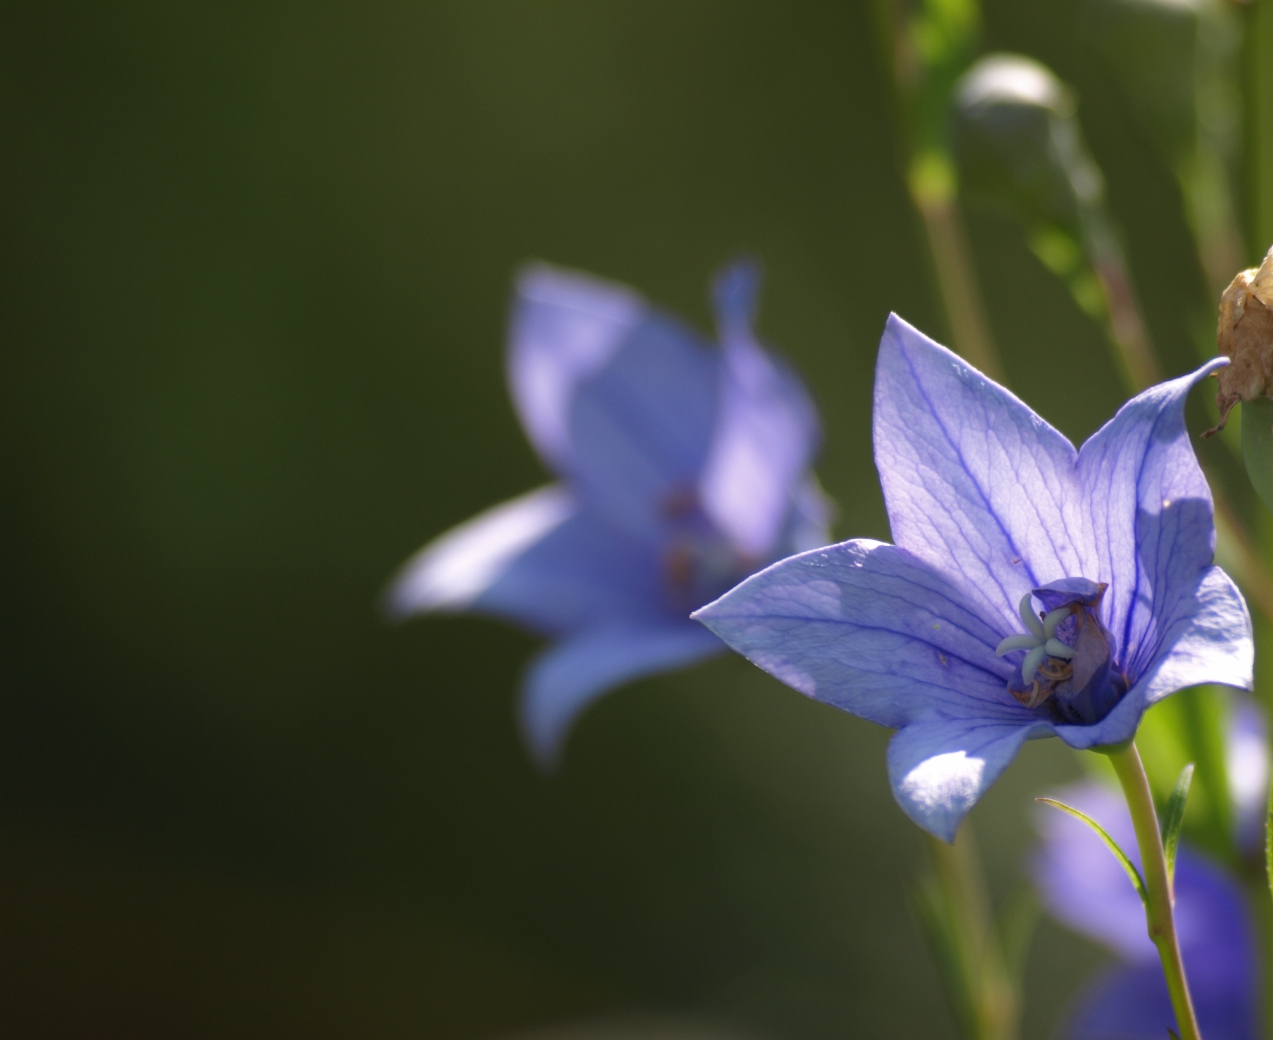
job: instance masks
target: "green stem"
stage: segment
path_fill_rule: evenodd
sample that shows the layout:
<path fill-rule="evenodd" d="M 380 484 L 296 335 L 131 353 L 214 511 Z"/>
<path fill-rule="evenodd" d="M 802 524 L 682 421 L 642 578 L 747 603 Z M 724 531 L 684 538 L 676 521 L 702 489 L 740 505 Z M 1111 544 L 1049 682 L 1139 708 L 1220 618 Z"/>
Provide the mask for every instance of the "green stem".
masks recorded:
<path fill-rule="evenodd" d="M 926 229 L 938 288 L 949 324 L 955 350 L 984 374 L 1001 383 L 1007 380 L 986 314 L 976 272 L 954 192 L 953 167 L 948 158 L 938 153 L 932 153 L 914 163 L 908 179 L 912 197 Z"/>
<path fill-rule="evenodd" d="M 1147 894 L 1146 913 L 1149 936 L 1158 950 L 1181 1040 L 1201 1040 L 1175 929 L 1172 888 L 1167 868 L 1158 819 L 1148 779 L 1133 740 L 1123 748 L 1108 755 L 1120 782 L 1131 814 L 1141 855 L 1142 867 Z"/>
<path fill-rule="evenodd" d="M 1249 124 L 1248 177 L 1251 247 L 1249 255 L 1257 258 L 1273 238 L 1273 7 L 1264 3 L 1250 4 L 1248 15 L 1250 77 L 1245 99 L 1250 107 Z"/>
<path fill-rule="evenodd" d="M 1080 221 L 1089 261 L 1101 285 L 1108 310 L 1108 334 L 1125 377 L 1135 393 L 1161 381 L 1162 375 L 1133 288 L 1126 258 L 1116 232 L 1102 202 L 1091 202 L 1080 205 Z"/>
<path fill-rule="evenodd" d="M 1265 832 L 1265 846 L 1264 850 L 1265 860 L 1266 881 L 1271 895 L 1273 895 L 1273 788 L 1271 788 L 1269 801 L 1266 809 Z"/>
<path fill-rule="evenodd" d="M 986 893 L 975 844 L 969 825 L 964 823 L 953 846 L 930 836 L 928 843 L 935 873 L 926 926 L 946 983 L 961 1035 L 969 1040 L 1016 1040 L 1020 1001 L 1009 972 Z"/>

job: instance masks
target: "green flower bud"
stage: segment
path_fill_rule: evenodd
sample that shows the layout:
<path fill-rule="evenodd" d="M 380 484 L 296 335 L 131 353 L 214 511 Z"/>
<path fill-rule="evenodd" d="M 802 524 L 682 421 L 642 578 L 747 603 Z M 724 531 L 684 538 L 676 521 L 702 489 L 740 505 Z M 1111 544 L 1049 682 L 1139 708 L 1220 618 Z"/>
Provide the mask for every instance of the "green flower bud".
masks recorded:
<path fill-rule="evenodd" d="M 1028 226 L 1053 225 L 1075 230 L 1080 207 L 1098 200 L 1103 190 L 1102 177 L 1083 147 L 1072 93 L 1049 69 L 1032 59 L 1008 54 L 992 54 L 975 63 L 956 85 L 953 125 L 954 149 L 964 186 L 968 192 L 1008 205 Z"/>

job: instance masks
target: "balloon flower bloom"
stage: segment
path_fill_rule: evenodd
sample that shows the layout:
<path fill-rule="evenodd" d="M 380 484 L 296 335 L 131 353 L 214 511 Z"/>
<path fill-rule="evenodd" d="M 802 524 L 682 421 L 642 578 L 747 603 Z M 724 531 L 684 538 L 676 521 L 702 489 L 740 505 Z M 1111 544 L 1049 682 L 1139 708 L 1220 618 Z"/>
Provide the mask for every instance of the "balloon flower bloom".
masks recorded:
<path fill-rule="evenodd" d="M 1117 957 L 1116 965 L 1103 971 L 1077 1000 L 1060 1035 L 1068 1040 L 1163 1040 L 1176 1025 L 1157 951 L 1146 933 L 1144 909 L 1125 872 L 1098 836 L 1080 821 L 1049 809 L 1038 817 L 1043 841 L 1031 864 L 1036 885 L 1049 912 L 1064 924 L 1109 948 Z M 1182 846 L 1178 851 L 1174 883 L 1176 927 L 1201 1032 L 1209 1040 L 1255 1040 L 1258 1036 L 1258 965 L 1255 933 L 1241 888 L 1218 867 Z M 1057 798 L 1098 820 L 1140 868 L 1129 811 L 1115 791 L 1087 782 L 1058 793 Z"/>
<path fill-rule="evenodd" d="M 1253 647 L 1247 606 L 1231 580 L 1212 563 L 1215 539 L 1211 496 L 1188 439 L 1182 412 L 1189 389 L 1224 361 L 1219 358 L 1193 374 L 1157 385 L 1127 402 L 1080 450 L 1013 395 L 894 315 L 884 333 L 877 361 L 873 421 L 875 455 L 895 544 L 858 539 L 786 559 L 760 572 L 694 615 L 728 644 L 789 686 L 860 717 L 897 730 L 887 752 L 891 787 L 900 806 L 918 825 L 949 842 L 962 818 L 1013 759 L 1025 740 L 1054 735 L 1077 749 L 1119 745 L 1133 738 L 1145 709 L 1178 689 L 1207 682 L 1251 688 Z"/>
<path fill-rule="evenodd" d="M 545 265 L 529 266 L 517 278 L 506 366 L 513 400 L 529 440 L 558 481 L 489 510 L 431 542 L 406 564 L 388 592 L 388 611 L 398 617 L 430 611 L 469 611 L 502 617 L 550 637 L 552 643 L 530 666 L 521 691 L 521 722 L 528 747 L 542 765 L 554 764 L 572 721 L 596 696 L 625 681 L 692 662 L 725 649 L 714 635 L 688 618 L 690 613 L 775 559 L 827 543 L 828 504 L 809 468 L 820 436 L 816 410 L 797 376 L 758 344 L 752 330 L 760 274 L 746 261 L 723 271 L 714 286 L 719 348 L 627 288 Z"/>

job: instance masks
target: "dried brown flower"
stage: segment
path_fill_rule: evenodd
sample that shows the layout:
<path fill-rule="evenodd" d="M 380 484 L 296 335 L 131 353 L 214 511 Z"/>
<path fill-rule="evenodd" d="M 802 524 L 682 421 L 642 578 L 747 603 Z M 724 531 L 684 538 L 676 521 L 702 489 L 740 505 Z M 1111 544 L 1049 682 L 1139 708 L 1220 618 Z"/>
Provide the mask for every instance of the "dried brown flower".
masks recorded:
<path fill-rule="evenodd" d="M 1270 392 L 1273 387 L 1273 247 L 1260 266 L 1239 272 L 1221 296 L 1217 334 L 1218 353 L 1231 359 L 1231 364 L 1215 373 L 1219 383 L 1217 401 L 1221 421 L 1215 429 L 1207 431 L 1208 436 L 1224 428 L 1229 412 L 1237 402 L 1273 396 Z"/>

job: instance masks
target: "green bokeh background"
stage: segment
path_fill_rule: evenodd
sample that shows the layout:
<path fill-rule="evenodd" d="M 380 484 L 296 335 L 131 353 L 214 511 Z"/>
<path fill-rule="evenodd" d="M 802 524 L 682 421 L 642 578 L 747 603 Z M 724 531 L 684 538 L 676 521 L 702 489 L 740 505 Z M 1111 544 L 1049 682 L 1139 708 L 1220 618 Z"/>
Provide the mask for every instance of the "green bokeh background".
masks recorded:
<path fill-rule="evenodd" d="M 952 1037 L 937 979 L 905 904 L 924 859 L 918 833 L 893 805 L 882 768 L 887 733 L 808 701 L 731 657 L 628 687 L 595 705 L 572 736 L 561 775 L 537 776 L 516 742 L 512 695 L 534 640 L 493 621 L 440 618 L 387 627 L 375 602 L 392 569 L 431 535 L 546 479 L 513 418 L 502 376 L 502 337 L 512 270 L 532 256 L 621 279 L 706 328 L 709 272 L 741 249 L 761 255 L 769 271 L 760 327 L 805 372 L 825 415 L 821 478 L 840 505 L 837 534 L 889 537 L 869 449 L 869 404 L 875 344 L 888 310 L 944 336 L 921 232 L 898 175 L 889 104 L 866 3 L 696 1 L 40 5 L 8 9 L 0 49 L 0 113 L 8 157 L 1 170 L 0 512 L 5 528 L 0 715 L 0 1032 L 21 1037 L 491 1037 L 571 1021 L 658 1014 L 742 1037 Z M 987 42 L 1035 54 L 1078 87 L 1088 141 L 1104 166 L 1153 332 L 1173 374 L 1190 366 L 1189 315 L 1203 292 L 1173 182 L 1119 106 L 1063 0 L 987 4 Z M 1100 334 L 1001 216 L 970 207 L 967 223 L 1013 388 L 1074 439 L 1088 435 L 1123 396 Z M 997 897 L 1011 890 L 1030 841 L 1031 796 L 1076 772 L 1070 754 L 1051 741 L 1031 745 L 973 817 Z M 1026 1036 L 1044 1035 L 1101 953 L 1045 923 L 1028 967 Z"/>

